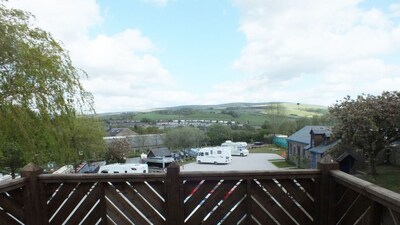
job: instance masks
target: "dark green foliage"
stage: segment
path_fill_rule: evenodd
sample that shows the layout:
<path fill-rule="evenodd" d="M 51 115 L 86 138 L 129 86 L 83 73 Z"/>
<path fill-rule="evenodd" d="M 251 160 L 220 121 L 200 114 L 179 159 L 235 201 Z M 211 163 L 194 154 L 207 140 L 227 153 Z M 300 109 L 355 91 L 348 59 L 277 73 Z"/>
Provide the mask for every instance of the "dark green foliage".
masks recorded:
<path fill-rule="evenodd" d="M 92 129 L 86 129 L 86 132 L 75 133 L 77 126 L 75 119 L 77 114 L 94 112 L 92 95 L 84 90 L 79 80 L 87 74 L 73 66 L 67 52 L 48 32 L 44 31 L 32 24 L 32 15 L 21 10 L 9 9 L 0 3 L 0 128 L 0 153 L 1 167 L 6 168 L 14 172 L 19 167 L 28 162 L 34 162 L 40 164 L 44 164 L 50 161 L 63 162 L 70 162 L 76 159 L 79 142 L 88 140 L 82 139 L 82 135 L 92 135 Z M 96 139 L 103 139 L 97 135 Z M 93 124 L 87 124 L 90 128 Z"/>
<path fill-rule="evenodd" d="M 391 141 L 399 138 L 400 124 L 400 93 L 396 91 L 392 92 L 383 92 L 381 96 L 365 95 L 359 95 L 356 99 L 352 99 L 348 96 L 328 109 L 336 122 L 334 128 L 334 132 L 337 138 L 340 138 L 346 144 L 356 149 L 361 149 L 369 159 L 370 172 L 372 175 L 376 173 L 375 164 L 375 159 L 378 153 L 386 148 Z"/>
<path fill-rule="evenodd" d="M 190 127 L 179 127 L 170 130 L 166 133 L 165 142 L 165 144 L 168 148 L 173 149 L 181 149 L 195 147 L 200 147 L 203 143 L 205 139 L 204 133 L 199 129 L 198 128 Z"/>
<path fill-rule="evenodd" d="M 232 138 L 232 131 L 230 128 L 230 127 L 222 125 L 223 124 L 214 124 L 210 126 L 207 129 L 206 135 L 209 137 L 209 144 L 212 146 L 218 146 L 220 145 L 227 140 L 231 140 Z"/>

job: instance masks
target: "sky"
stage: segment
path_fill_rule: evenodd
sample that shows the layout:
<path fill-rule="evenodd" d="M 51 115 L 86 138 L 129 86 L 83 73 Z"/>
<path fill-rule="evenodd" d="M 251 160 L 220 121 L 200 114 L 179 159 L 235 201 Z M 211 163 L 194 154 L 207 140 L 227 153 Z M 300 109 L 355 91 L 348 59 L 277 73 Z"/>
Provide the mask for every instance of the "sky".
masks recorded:
<path fill-rule="evenodd" d="M 243 0 L 7 0 L 6 6 L 29 11 L 35 15 L 35 24 L 51 33 L 55 39 L 59 40 L 70 54 L 73 64 L 87 72 L 88 77 L 81 80 L 85 89 L 94 94 L 96 113 L 134 111 L 184 105 L 202 105 L 238 102 L 250 102 L 254 103 L 277 101 L 330 106 L 348 95 L 354 98 L 362 93 L 378 95 L 385 91 L 395 91 L 400 89 L 400 0 L 394 0 Z"/>

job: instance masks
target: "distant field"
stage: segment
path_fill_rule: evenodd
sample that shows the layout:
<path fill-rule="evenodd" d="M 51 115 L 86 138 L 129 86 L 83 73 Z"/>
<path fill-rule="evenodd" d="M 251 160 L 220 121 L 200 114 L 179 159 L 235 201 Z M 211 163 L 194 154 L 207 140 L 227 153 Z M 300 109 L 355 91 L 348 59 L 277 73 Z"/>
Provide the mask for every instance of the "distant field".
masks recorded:
<path fill-rule="evenodd" d="M 160 120 L 211 120 L 236 121 L 243 124 L 248 124 L 258 126 L 262 125 L 267 120 L 273 120 L 277 114 L 294 119 L 298 117 L 311 117 L 317 115 L 322 115 L 327 112 L 327 108 L 323 106 L 292 103 L 233 103 L 229 104 L 200 106 L 183 106 L 160 109 L 156 111 L 139 112 L 111 113 L 101 115 L 98 115 L 104 119 L 140 120 L 147 119 L 155 121 Z M 279 106 L 279 112 L 273 110 L 276 107 Z"/>

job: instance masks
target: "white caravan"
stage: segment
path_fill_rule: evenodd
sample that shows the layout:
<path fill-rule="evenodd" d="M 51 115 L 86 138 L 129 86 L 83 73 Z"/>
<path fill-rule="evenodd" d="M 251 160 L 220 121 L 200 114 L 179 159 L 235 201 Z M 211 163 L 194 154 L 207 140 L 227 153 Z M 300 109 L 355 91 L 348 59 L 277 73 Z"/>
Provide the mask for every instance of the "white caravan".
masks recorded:
<path fill-rule="evenodd" d="M 230 163 L 232 159 L 231 154 L 231 148 L 223 147 L 207 147 L 199 149 L 198 154 L 195 160 L 199 163 L 208 163 L 221 164 L 225 164 Z"/>
<path fill-rule="evenodd" d="M 247 148 L 247 143 L 245 142 L 233 142 L 229 140 L 228 140 L 221 144 L 222 147 L 230 147 L 231 149 L 231 153 L 232 155 L 241 156 L 246 156 L 249 154 L 249 150 Z"/>
<path fill-rule="evenodd" d="M 99 173 L 148 173 L 148 165 L 146 164 L 120 164 L 116 163 L 118 164 L 112 164 L 101 166 L 98 172 Z"/>

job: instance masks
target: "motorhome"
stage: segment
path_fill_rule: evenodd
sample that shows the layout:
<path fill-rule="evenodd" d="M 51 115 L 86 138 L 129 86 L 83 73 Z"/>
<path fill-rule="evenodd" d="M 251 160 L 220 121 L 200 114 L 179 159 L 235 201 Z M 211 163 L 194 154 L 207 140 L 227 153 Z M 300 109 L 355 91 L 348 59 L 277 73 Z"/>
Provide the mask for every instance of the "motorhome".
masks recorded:
<path fill-rule="evenodd" d="M 115 163 L 117 164 L 112 164 L 101 166 L 98 172 L 99 173 L 148 173 L 148 165 L 146 164 L 121 164 Z"/>
<path fill-rule="evenodd" d="M 228 140 L 221 144 L 222 147 L 229 147 L 231 148 L 231 152 L 232 156 L 246 156 L 249 154 L 249 150 L 247 148 L 247 143 L 245 142 L 233 142 L 229 140 Z"/>
<path fill-rule="evenodd" d="M 203 163 L 226 164 L 231 162 L 232 159 L 231 154 L 231 148 L 227 147 L 207 147 L 199 149 L 198 154 L 196 158 L 196 160 L 199 164 Z"/>

